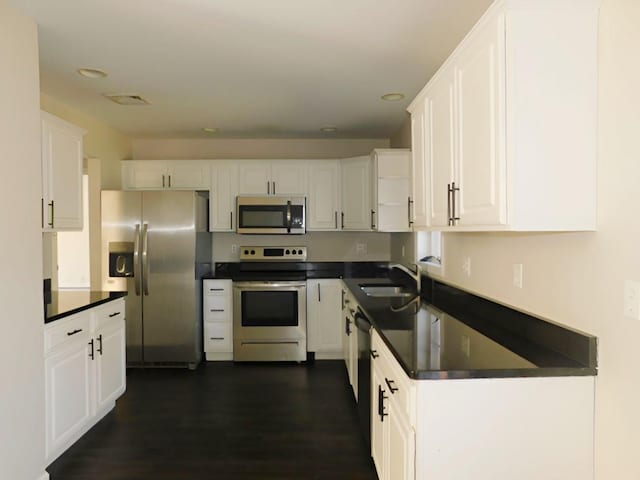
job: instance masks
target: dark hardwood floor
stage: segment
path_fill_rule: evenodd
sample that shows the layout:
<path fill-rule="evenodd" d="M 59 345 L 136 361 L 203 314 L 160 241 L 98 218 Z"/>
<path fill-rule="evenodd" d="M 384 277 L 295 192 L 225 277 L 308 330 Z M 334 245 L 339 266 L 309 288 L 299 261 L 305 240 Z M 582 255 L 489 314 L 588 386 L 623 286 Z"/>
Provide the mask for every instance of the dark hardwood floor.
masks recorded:
<path fill-rule="evenodd" d="M 377 480 L 376 473 L 358 426 L 356 406 L 347 380 L 343 361 L 319 361 L 311 365 L 206 363 L 195 371 L 162 369 L 129 370 L 127 392 L 118 402 L 115 409 L 47 469 L 51 480 L 147 480 L 250 479 Z"/>

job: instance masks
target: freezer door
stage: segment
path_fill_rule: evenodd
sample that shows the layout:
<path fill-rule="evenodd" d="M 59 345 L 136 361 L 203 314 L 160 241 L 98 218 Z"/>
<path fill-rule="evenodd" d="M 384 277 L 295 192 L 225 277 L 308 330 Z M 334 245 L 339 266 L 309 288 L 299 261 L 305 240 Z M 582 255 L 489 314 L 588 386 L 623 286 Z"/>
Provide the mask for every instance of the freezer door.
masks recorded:
<path fill-rule="evenodd" d="M 101 195 L 101 214 L 102 220 L 101 255 L 102 289 L 106 291 L 128 291 L 125 303 L 126 307 L 126 348 L 127 364 L 136 365 L 143 363 L 143 349 L 142 297 L 140 293 L 141 277 L 141 268 L 139 256 L 135 251 L 140 239 L 139 233 L 142 220 L 142 197 L 141 192 L 127 191 L 110 191 L 104 190 Z M 134 277 L 110 277 L 110 253 L 125 243 L 132 245 L 134 249 Z"/>
<path fill-rule="evenodd" d="M 143 229 L 146 233 L 142 239 L 142 258 L 147 258 L 143 263 L 144 351 L 144 362 L 159 363 L 197 363 L 201 358 L 198 329 L 199 309 L 196 302 L 198 284 L 195 273 L 196 253 L 196 194 L 187 191 L 159 192 L 143 191 Z"/>

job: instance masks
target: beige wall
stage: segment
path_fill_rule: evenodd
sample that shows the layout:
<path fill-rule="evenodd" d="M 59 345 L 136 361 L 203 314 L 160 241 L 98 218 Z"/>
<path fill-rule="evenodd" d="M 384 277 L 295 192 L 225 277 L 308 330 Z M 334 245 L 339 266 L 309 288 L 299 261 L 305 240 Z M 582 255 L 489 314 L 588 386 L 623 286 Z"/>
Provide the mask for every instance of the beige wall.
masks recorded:
<path fill-rule="evenodd" d="M 37 30 L 34 22 L 18 13 L 4 0 L 0 0 L 0 129 L 0 164 L 6 176 L 0 191 L 0 286 L 1 323 L 0 355 L 0 479 L 37 480 L 44 474 L 44 322 L 42 288 L 41 193 L 39 87 Z"/>
<path fill-rule="evenodd" d="M 386 148 L 390 145 L 388 139 L 134 139 L 133 144 L 133 159 L 251 159 L 278 159 L 341 158 L 362 155 L 367 155 L 375 148 Z"/>
<path fill-rule="evenodd" d="M 366 232 L 310 232 L 303 236 L 239 235 L 232 233 L 214 233 L 212 246 L 214 261 L 223 262 L 239 261 L 239 253 L 232 252 L 232 246 L 250 246 L 255 245 L 264 246 L 285 245 L 294 246 L 292 245 L 308 246 L 308 261 L 389 261 L 389 234 Z M 357 244 L 365 244 L 366 253 L 360 253 L 356 251 Z"/>
<path fill-rule="evenodd" d="M 640 462 L 637 451 L 640 444 L 640 376 L 637 370 L 640 321 L 623 316 L 623 289 L 625 280 L 640 281 L 640 91 L 640 63 L 635 49 L 640 43 L 640 3 L 636 0 L 604 0 L 600 13 L 599 66 L 599 100 L 598 231 L 593 233 L 513 234 L 503 233 L 445 234 L 443 241 L 446 262 L 444 279 L 463 288 L 596 335 L 599 340 L 599 372 L 596 385 L 596 479 L 637 480 L 640 476 Z M 513 263 L 522 263 L 524 267 L 524 285 L 522 289 L 512 287 Z M 467 257 L 471 258 L 471 275 L 468 279 L 462 272 L 462 264 Z"/>

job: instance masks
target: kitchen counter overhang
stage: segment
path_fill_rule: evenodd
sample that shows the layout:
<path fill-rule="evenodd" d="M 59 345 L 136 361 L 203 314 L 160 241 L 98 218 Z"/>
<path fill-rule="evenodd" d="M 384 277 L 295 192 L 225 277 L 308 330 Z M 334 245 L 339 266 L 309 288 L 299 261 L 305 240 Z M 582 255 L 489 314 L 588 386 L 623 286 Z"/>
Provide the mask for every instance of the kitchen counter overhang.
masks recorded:
<path fill-rule="evenodd" d="M 368 296 L 361 288 L 362 284 L 388 284 L 390 279 L 372 278 L 345 278 L 344 282 L 354 296 L 362 310 L 409 377 L 415 379 L 449 379 L 570 376 L 591 376 L 597 374 L 596 353 L 598 340 L 593 336 L 512 309 L 423 276 L 422 294 L 420 299 L 402 298 Z"/>

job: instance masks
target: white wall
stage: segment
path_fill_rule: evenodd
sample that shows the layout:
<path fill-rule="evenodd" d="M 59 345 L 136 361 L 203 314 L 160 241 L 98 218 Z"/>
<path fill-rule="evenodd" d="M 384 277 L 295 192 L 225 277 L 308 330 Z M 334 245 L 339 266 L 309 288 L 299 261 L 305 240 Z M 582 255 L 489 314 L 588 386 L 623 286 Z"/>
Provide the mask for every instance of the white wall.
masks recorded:
<path fill-rule="evenodd" d="M 590 233 L 519 234 L 495 233 L 467 234 L 445 234 L 443 241 L 446 262 L 444 279 L 463 288 L 596 335 L 599 341 L 599 371 L 596 383 L 596 480 L 638 480 L 640 476 L 640 373 L 637 367 L 640 335 L 640 321 L 623 316 L 623 289 L 625 279 L 640 281 L 640 58 L 636 49 L 640 43 L 640 0 L 604 0 L 601 7 L 599 40 L 598 231 Z M 512 266 L 515 262 L 524 264 L 524 287 L 519 289 L 512 287 Z M 461 269 L 466 257 L 471 257 L 471 276 L 467 278 Z M 567 185 L 567 195 L 571 195 L 571 186 Z"/>
<path fill-rule="evenodd" d="M 0 433 L 0 478 L 8 480 L 36 480 L 44 474 L 44 391 L 42 265 L 42 250 L 40 208 L 41 193 L 38 56 L 37 31 L 35 23 L 19 14 L 4 0 L 0 0 L 0 118 L 0 162 L 5 180 L 0 191 L 0 316 Z"/>

